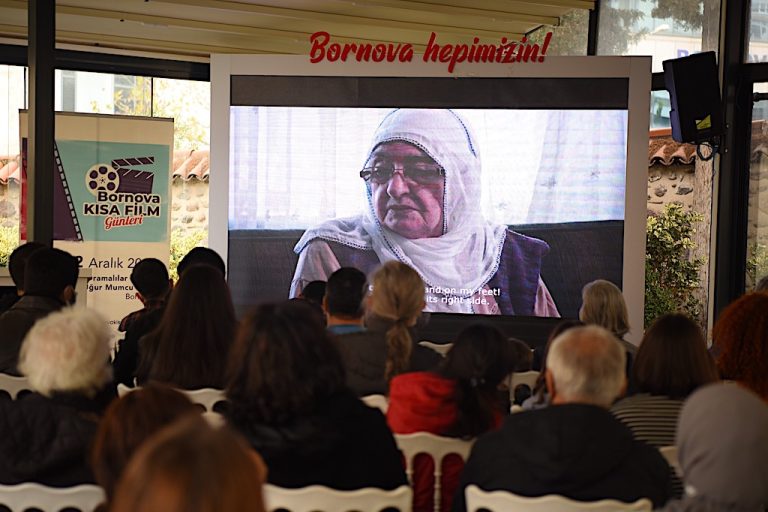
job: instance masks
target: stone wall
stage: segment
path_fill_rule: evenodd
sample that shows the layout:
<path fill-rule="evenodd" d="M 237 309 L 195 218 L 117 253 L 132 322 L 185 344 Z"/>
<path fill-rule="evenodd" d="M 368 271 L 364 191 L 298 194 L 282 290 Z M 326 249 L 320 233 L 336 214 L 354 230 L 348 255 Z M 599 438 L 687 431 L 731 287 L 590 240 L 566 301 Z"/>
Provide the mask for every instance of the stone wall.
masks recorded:
<path fill-rule="evenodd" d="M 171 188 L 172 203 L 171 210 L 171 221 L 172 231 L 179 230 L 183 233 L 208 229 L 209 209 L 209 185 L 207 181 L 203 181 L 193 178 L 188 180 L 178 179 L 173 180 Z"/>

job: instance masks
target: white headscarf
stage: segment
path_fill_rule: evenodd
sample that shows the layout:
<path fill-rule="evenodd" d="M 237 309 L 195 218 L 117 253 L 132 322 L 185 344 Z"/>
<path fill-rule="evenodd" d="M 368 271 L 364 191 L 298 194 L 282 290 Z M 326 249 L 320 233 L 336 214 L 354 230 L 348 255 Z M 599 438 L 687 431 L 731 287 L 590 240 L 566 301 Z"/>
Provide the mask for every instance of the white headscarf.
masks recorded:
<path fill-rule="evenodd" d="M 453 290 L 435 294 L 462 297 L 470 297 L 485 285 L 497 271 L 506 234 L 506 226 L 489 224 L 482 216 L 480 205 L 481 190 L 480 185 L 481 162 L 476 143 L 467 123 L 453 111 L 444 109 L 398 109 L 387 115 L 377 129 L 368 156 L 382 143 L 397 141 L 407 142 L 421 149 L 446 171 L 443 202 L 443 236 L 415 239 L 408 239 L 383 226 L 377 218 L 371 195 L 370 183 L 367 188 L 368 207 L 364 215 L 328 221 L 318 227 L 306 231 L 295 247 L 297 254 L 313 239 L 318 238 L 334 241 L 353 248 L 375 251 L 380 261 L 398 260 L 414 268 L 429 287 Z"/>

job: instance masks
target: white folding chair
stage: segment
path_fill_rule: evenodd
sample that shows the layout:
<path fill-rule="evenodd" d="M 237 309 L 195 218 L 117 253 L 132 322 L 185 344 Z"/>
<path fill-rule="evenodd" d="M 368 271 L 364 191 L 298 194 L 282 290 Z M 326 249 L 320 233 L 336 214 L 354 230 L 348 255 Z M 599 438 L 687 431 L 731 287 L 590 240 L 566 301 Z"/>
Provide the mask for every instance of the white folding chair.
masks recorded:
<path fill-rule="evenodd" d="M 194 390 L 189 390 L 178 388 L 174 388 L 178 391 L 184 394 L 194 403 L 199 405 L 204 408 L 204 412 L 213 412 L 214 405 L 219 402 L 226 401 L 226 397 L 223 390 L 211 388 L 205 388 Z M 141 388 L 138 386 L 131 388 L 121 383 L 117 385 L 118 396 L 122 397 L 126 394 Z"/>
<path fill-rule="evenodd" d="M 418 342 L 418 344 L 424 347 L 431 349 L 439 354 L 443 357 L 445 357 L 452 347 L 453 343 L 448 343 L 440 344 L 425 340 Z"/>
<path fill-rule="evenodd" d="M 291 512 L 379 512 L 384 509 L 393 508 L 403 512 L 411 512 L 412 490 L 407 486 L 403 486 L 391 491 L 374 488 L 368 488 L 351 491 L 341 491 L 318 485 L 314 485 L 297 489 L 288 489 L 266 484 L 263 489 L 264 498 L 267 510 L 271 512 L 279 509 Z"/>
<path fill-rule="evenodd" d="M 681 470 L 678 458 L 678 450 L 676 446 L 672 445 L 668 446 L 660 447 L 659 450 L 661 454 L 666 460 L 673 469 L 678 478 L 682 478 L 682 470 Z"/>
<path fill-rule="evenodd" d="M 534 387 L 539 376 L 539 371 L 527 371 L 525 372 L 517 372 L 510 374 L 507 378 L 508 385 L 511 393 L 516 386 L 522 384 L 526 384 L 533 390 Z"/>
<path fill-rule="evenodd" d="M 82 485 L 66 488 L 55 488 L 35 483 L 25 483 L 16 485 L 0 485 L 0 504 L 9 508 L 11 512 L 21 512 L 31 509 L 38 509 L 44 512 L 58 512 L 65 508 L 73 508 L 85 512 L 92 512 L 101 503 L 105 500 L 104 490 L 96 485 Z"/>
<path fill-rule="evenodd" d="M 441 501 L 441 489 L 442 461 L 447 455 L 457 454 L 466 462 L 475 440 L 464 440 L 438 436 L 430 433 L 420 432 L 411 434 L 396 434 L 395 438 L 398 446 L 405 458 L 406 472 L 409 482 L 413 484 L 413 470 L 414 460 L 417 455 L 422 453 L 431 456 L 434 462 L 434 511 L 439 512 Z"/>
<path fill-rule="evenodd" d="M 139 387 L 135 387 L 133 388 L 129 387 L 122 383 L 118 383 L 117 386 L 117 393 L 119 397 L 122 397 L 131 392 L 137 389 L 139 389 Z"/>
<path fill-rule="evenodd" d="M 644 498 L 632 503 L 624 503 L 616 500 L 608 499 L 590 502 L 577 501 L 558 495 L 549 495 L 537 497 L 527 497 L 519 496 L 507 491 L 484 491 L 475 485 L 469 485 L 465 491 L 465 495 L 468 512 L 476 512 L 480 510 L 486 510 L 492 512 L 577 512 L 581 511 L 600 512 L 648 512 L 652 510 L 652 504 L 650 500 Z"/>
<path fill-rule="evenodd" d="M 388 408 L 388 400 L 385 395 L 377 394 L 370 395 L 364 396 L 360 399 L 368 406 L 380 409 L 382 413 L 386 415 Z"/>
<path fill-rule="evenodd" d="M 28 381 L 26 377 L 16 376 L 0 373 L 0 390 L 7 392 L 14 401 L 21 391 L 31 391 Z"/>

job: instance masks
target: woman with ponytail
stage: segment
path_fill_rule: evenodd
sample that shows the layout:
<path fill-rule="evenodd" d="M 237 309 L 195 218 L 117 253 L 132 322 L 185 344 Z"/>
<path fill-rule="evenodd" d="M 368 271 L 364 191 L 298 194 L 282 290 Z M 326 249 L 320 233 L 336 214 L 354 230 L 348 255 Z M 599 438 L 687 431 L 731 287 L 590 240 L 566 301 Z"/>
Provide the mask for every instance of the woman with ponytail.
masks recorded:
<path fill-rule="evenodd" d="M 461 331 L 446 358 L 435 372 L 414 372 L 394 377 L 391 381 L 387 422 L 394 433 L 405 434 L 417 432 L 427 432 L 443 436 L 472 439 L 498 426 L 506 409 L 504 394 L 498 391 L 499 385 L 508 374 L 513 372 L 517 363 L 513 343 L 494 327 L 484 324 L 475 324 Z M 428 458 L 417 458 L 414 475 L 414 512 L 433 511 L 433 462 Z M 441 508 L 450 511 L 451 496 L 457 487 L 462 464 L 458 457 L 449 456 L 443 464 Z"/>
<path fill-rule="evenodd" d="M 418 345 L 415 330 L 425 305 L 425 286 L 417 272 L 407 265 L 397 261 L 389 261 L 381 266 L 373 275 L 371 292 L 367 299 L 366 331 L 338 335 L 335 339 L 347 371 L 347 384 L 360 396 L 375 394 L 387 394 L 390 380 L 401 373 L 434 369 L 441 361 L 440 355 L 430 349 Z"/>

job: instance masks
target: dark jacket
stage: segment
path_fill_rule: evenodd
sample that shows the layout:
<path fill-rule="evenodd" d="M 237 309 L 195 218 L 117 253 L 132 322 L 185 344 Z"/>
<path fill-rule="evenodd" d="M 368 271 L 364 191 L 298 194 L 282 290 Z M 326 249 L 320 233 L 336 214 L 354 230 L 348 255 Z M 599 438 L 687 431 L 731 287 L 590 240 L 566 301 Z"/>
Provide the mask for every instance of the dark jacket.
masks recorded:
<path fill-rule="evenodd" d="M 24 295 L 8 310 L 0 316 L 0 372 L 18 375 L 17 364 L 21 345 L 26 335 L 37 320 L 64 307 L 63 303 L 57 299 L 41 296 Z"/>
<path fill-rule="evenodd" d="M 467 485 L 474 484 L 485 490 L 506 490 L 516 494 L 533 497 L 551 494 L 556 494 L 580 501 L 594 501 L 602 499 L 615 499 L 625 502 L 632 502 L 642 498 L 649 498 L 655 507 L 662 506 L 671 496 L 670 469 L 657 449 L 634 439 L 630 430 L 620 422 L 607 410 L 596 406 L 581 404 L 565 404 L 511 415 L 504 423 L 501 429 L 482 436 L 474 446 L 461 478 L 461 483 L 455 497 L 453 511 L 466 511 L 464 492 Z"/>
<path fill-rule="evenodd" d="M 141 316 L 133 317 L 132 321 L 128 322 L 125 337 L 118 345 L 118 350 L 112 363 L 115 383 L 121 383 L 130 387 L 134 387 L 134 379 L 137 375 L 140 353 L 139 341 L 142 337 L 151 332 L 160 324 L 165 308 L 164 304 L 144 312 Z"/>
<path fill-rule="evenodd" d="M 388 384 L 384 375 L 387 356 L 386 332 L 391 324 L 381 319 L 369 319 L 366 331 L 343 334 L 335 336 L 334 341 L 342 357 L 347 376 L 347 385 L 359 396 L 388 393 Z M 431 349 L 418 345 L 418 338 L 415 331 L 411 330 L 412 344 L 413 348 L 408 371 L 427 371 L 436 368 L 442 360 L 441 356 Z"/>
<path fill-rule="evenodd" d="M 322 485 L 341 490 L 352 490 L 367 487 L 394 489 L 407 483 L 398 448 L 381 412 L 377 409 L 368 407 L 349 391 L 345 390 L 317 404 L 314 411 L 278 425 L 249 422 L 242 413 L 238 414 L 236 404 L 231 404 L 229 420 L 248 440 L 263 458 L 268 468 L 268 481 L 275 485 L 288 488 L 297 488 L 315 484 Z"/>
<path fill-rule="evenodd" d="M 35 393 L 31 393 L 16 401 L 0 400 L 0 484 L 15 484 L 25 482 L 36 482 L 55 487 L 66 487 L 94 481 L 88 462 L 91 444 L 96 432 L 99 419 L 114 394 L 114 389 L 104 392 L 93 399 L 77 394 L 54 394 L 51 398 Z"/>

